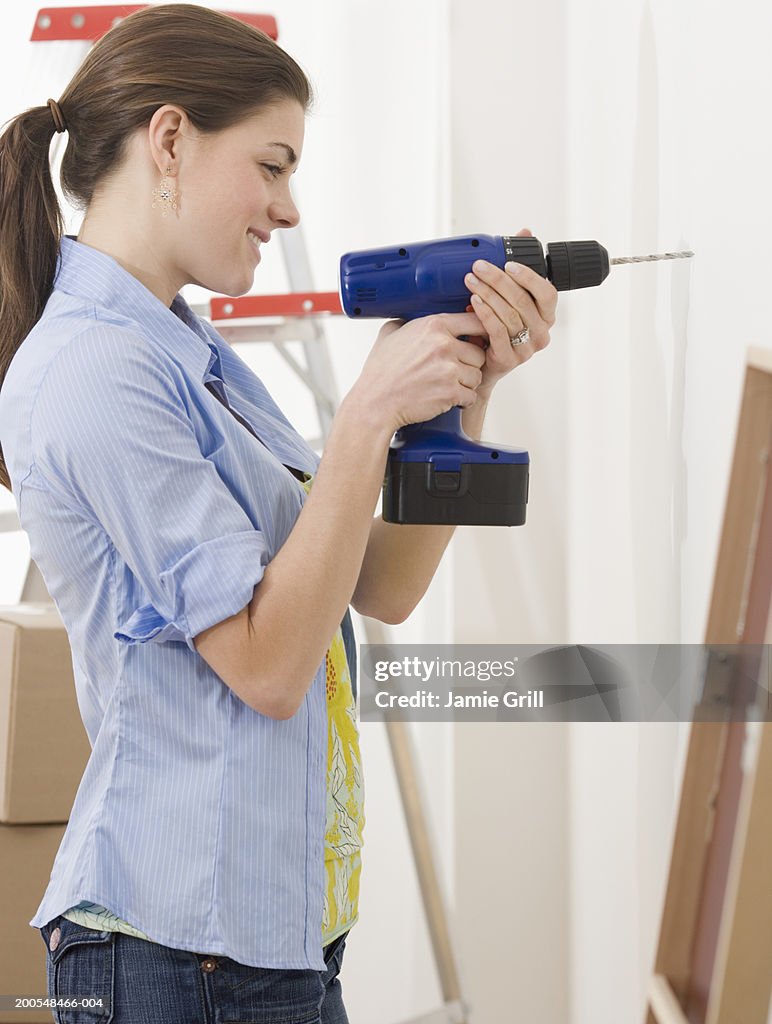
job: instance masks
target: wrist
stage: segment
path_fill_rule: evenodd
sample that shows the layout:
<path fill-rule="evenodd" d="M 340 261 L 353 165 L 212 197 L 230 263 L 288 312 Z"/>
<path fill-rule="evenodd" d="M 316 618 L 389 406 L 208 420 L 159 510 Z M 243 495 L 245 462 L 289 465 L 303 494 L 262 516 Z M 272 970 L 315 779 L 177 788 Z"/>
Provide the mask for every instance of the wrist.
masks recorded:
<path fill-rule="evenodd" d="M 480 440 L 483 425 L 487 409 L 488 401 L 486 397 L 480 395 L 480 390 L 478 387 L 477 394 L 477 400 L 474 405 L 468 407 L 463 410 L 461 420 L 463 430 L 471 439 L 476 441 Z"/>
<path fill-rule="evenodd" d="M 503 377 L 497 377 L 492 379 L 484 375 L 484 381 L 476 390 L 476 394 L 479 400 L 481 400 L 486 403 L 489 401 L 496 385 Z"/>
<path fill-rule="evenodd" d="M 361 392 L 356 385 L 342 398 L 335 420 L 342 419 L 350 429 L 356 430 L 359 436 L 369 439 L 372 444 L 380 448 L 387 448 L 396 429 L 381 404 Z"/>

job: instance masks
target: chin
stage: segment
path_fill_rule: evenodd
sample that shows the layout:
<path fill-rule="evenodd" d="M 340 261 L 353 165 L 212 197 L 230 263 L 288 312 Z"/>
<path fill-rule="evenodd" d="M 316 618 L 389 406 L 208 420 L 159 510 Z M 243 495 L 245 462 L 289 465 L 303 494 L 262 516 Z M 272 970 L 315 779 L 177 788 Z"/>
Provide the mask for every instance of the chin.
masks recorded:
<path fill-rule="evenodd" d="M 214 276 L 208 277 L 206 280 L 202 279 L 191 278 L 191 283 L 201 287 L 213 293 L 230 297 L 239 297 L 248 293 L 254 284 L 254 274 L 248 278 L 244 275 L 239 282 L 232 278 L 228 279 L 216 278 Z"/>
<path fill-rule="evenodd" d="M 248 293 L 252 287 L 254 282 L 254 278 L 252 278 L 246 283 L 237 287 L 222 288 L 216 289 L 219 293 L 229 297 L 239 297 Z"/>

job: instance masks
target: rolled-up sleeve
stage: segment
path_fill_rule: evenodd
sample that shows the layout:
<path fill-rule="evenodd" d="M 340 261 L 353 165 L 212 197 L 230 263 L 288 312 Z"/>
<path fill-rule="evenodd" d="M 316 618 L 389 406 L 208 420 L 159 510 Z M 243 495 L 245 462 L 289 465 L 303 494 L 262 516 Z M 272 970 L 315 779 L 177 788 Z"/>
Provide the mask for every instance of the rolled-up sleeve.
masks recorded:
<path fill-rule="evenodd" d="M 115 638 L 126 643 L 183 641 L 195 652 L 194 636 L 239 611 L 248 603 L 269 559 L 260 524 L 252 521 L 202 449 L 176 378 L 150 341 L 123 328 L 97 324 L 70 342 L 52 361 L 41 384 L 32 414 L 31 437 L 35 461 L 45 481 L 65 503 L 101 527 L 139 585 L 132 590 L 147 597 L 128 609 L 116 624 Z"/>

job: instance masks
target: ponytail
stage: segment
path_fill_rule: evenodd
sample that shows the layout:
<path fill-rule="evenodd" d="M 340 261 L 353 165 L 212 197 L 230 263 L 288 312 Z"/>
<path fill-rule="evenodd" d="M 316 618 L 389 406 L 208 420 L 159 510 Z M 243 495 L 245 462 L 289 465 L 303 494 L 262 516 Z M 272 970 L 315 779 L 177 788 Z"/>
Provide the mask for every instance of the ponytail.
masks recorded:
<path fill-rule="evenodd" d="M 12 359 L 24 339 L 40 317 L 53 287 L 60 242 L 64 229 L 64 221 L 50 172 L 49 150 L 52 137 L 57 129 L 51 107 L 46 105 L 28 109 L 10 121 L 0 139 L 0 389 Z M 11 484 L 4 458 L 0 447 L 0 483 L 9 488 Z"/>

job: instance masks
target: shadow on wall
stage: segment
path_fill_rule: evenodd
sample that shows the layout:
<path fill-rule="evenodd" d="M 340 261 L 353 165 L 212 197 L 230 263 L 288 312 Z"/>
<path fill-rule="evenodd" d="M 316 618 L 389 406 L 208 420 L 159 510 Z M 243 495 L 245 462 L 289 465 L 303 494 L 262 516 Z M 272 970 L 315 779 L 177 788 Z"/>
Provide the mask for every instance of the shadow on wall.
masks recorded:
<path fill-rule="evenodd" d="M 683 449 L 684 411 L 684 386 L 689 267 L 672 267 L 672 336 L 657 338 L 657 313 L 660 274 L 637 274 L 631 282 L 630 425 L 631 481 L 630 504 L 633 550 L 634 594 L 638 640 L 648 642 L 677 642 L 681 635 L 681 550 L 685 541 L 687 469 Z M 659 226 L 660 200 L 660 166 L 659 81 L 657 47 L 650 2 L 646 2 L 641 17 L 637 96 L 638 102 L 633 159 L 631 243 L 635 252 L 648 253 L 658 240 L 652 229 Z M 670 396 L 667 388 L 669 356 L 663 345 L 673 344 Z M 663 549 L 662 538 L 670 538 Z"/>
<path fill-rule="evenodd" d="M 658 287 L 662 274 L 636 275 L 631 287 L 630 452 L 636 463 L 631 474 L 631 504 L 637 637 L 642 642 L 678 643 L 682 630 L 682 557 L 687 528 L 687 466 L 684 451 L 685 375 L 691 267 L 688 261 L 670 263 L 670 331 L 661 338 L 656 337 Z M 637 87 L 638 105 L 633 158 L 632 205 L 632 240 L 634 252 L 650 252 L 660 215 L 659 75 L 655 30 L 650 2 L 644 4 L 641 15 Z M 676 795 L 672 769 L 680 726 L 670 722 L 640 726 L 634 798 L 639 809 L 638 822 L 654 822 L 662 815 L 661 802 L 664 793 L 675 803 Z M 637 979 L 648 977 L 656 950 L 659 918 L 650 911 L 651 896 L 662 892 L 668 864 L 668 845 L 647 828 L 637 835 L 635 871 L 638 907 Z M 640 981 L 635 1003 L 644 1005 L 646 996 Z M 667 391 L 667 359 L 672 367 L 669 397 Z M 680 236 L 677 249 L 689 249 L 688 242 Z M 676 239 L 663 239 L 666 249 L 675 245 Z M 663 350 L 665 344 L 673 345 L 672 354 Z M 669 538 L 669 546 L 662 548 L 662 538 Z"/>

